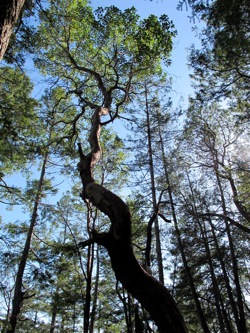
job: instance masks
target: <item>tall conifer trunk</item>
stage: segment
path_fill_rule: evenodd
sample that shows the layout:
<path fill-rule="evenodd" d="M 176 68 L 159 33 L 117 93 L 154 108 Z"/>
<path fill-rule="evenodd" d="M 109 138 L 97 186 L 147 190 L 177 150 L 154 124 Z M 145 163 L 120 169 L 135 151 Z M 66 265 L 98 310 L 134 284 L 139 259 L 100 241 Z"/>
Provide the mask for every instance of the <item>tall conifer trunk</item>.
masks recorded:
<path fill-rule="evenodd" d="M 96 273 L 94 281 L 94 293 L 92 299 L 92 308 L 90 320 L 90 326 L 89 331 L 90 333 L 94 333 L 94 326 L 96 318 L 96 313 L 98 300 L 98 296 L 99 278 L 99 268 L 100 264 L 99 255 L 99 248 L 97 245 L 96 252 L 96 266 L 95 264 Z M 94 244 L 93 246 L 93 251 L 94 249 Z"/>
<path fill-rule="evenodd" d="M 49 333 L 54 333 L 56 321 L 56 318 L 58 310 L 58 306 L 56 300 L 54 304 L 53 303 L 52 313 L 50 325 L 50 329 Z"/>
<path fill-rule="evenodd" d="M 215 305 L 216 307 L 218 319 L 220 327 L 220 332 L 223 333 L 233 333 L 229 320 L 223 299 L 222 298 L 220 285 L 219 285 L 214 268 L 213 259 L 211 254 L 209 242 L 207 229 L 205 224 L 205 222 L 203 226 L 202 224 L 197 217 L 197 221 L 199 225 L 202 236 L 202 237 L 207 255 L 208 261 L 211 277 L 213 289 Z"/>
<path fill-rule="evenodd" d="M 148 96 L 148 89 L 146 81 L 145 84 L 145 89 L 146 119 L 147 132 L 148 146 L 148 156 L 150 173 L 151 187 L 151 197 L 152 195 L 153 209 L 155 213 L 157 209 L 156 188 L 155 184 L 154 163 L 153 158 L 152 141 L 151 130 L 150 121 L 150 117 L 149 113 L 150 113 L 149 107 Z M 157 213 L 155 216 L 154 223 L 154 227 L 156 243 L 156 253 L 158 269 L 159 279 L 164 285 L 164 273 L 163 264 L 160 234 L 158 217 Z"/>
<path fill-rule="evenodd" d="M 86 272 L 87 272 L 86 277 L 86 289 L 84 307 L 84 333 L 88 333 L 92 331 L 90 330 L 91 320 L 91 312 L 92 292 L 92 277 L 94 258 L 94 244 L 89 244 L 87 253 L 87 257 Z M 88 224 L 88 232 L 91 237 L 91 228 L 90 226 L 92 218 L 92 210 L 89 204 L 88 207 L 88 218 L 87 216 Z"/>
<path fill-rule="evenodd" d="M 174 226 L 177 238 L 177 240 L 182 259 L 185 271 L 187 278 L 192 294 L 195 303 L 198 316 L 204 333 L 210 333 L 203 310 L 202 309 L 196 289 L 193 280 L 188 263 L 184 249 L 181 237 L 181 233 L 178 224 L 177 216 L 176 215 L 174 203 L 171 186 L 169 176 L 165 154 L 161 128 L 158 126 L 159 132 L 160 145 L 162 156 L 164 170 L 165 182 L 166 180 L 171 209 L 172 217 L 174 222 Z"/>
<path fill-rule="evenodd" d="M 234 298 L 232 289 L 230 283 L 228 273 L 226 268 L 225 263 L 223 259 L 223 254 L 220 247 L 215 231 L 213 223 L 209 216 L 208 221 L 210 225 L 211 229 L 211 231 L 213 236 L 213 240 L 215 245 L 217 255 L 223 275 L 224 283 L 225 281 L 226 290 L 228 295 L 229 303 L 230 307 L 231 307 L 235 322 L 238 320 L 237 306 L 235 301 Z"/>
<path fill-rule="evenodd" d="M 217 165 L 216 161 L 214 161 L 215 173 L 218 186 L 221 199 L 222 208 L 224 217 L 223 219 L 225 224 L 229 247 L 232 265 L 234 281 L 235 284 L 237 301 L 236 303 L 238 307 L 238 317 L 237 315 L 235 319 L 236 321 L 236 325 L 239 333 L 247 333 L 246 320 L 245 318 L 244 305 L 240 283 L 239 275 L 238 264 L 236 256 L 235 251 L 233 240 L 231 232 L 231 228 L 229 222 L 227 218 L 227 212 L 225 199 L 223 190 L 220 178 L 219 178 Z"/>
<path fill-rule="evenodd" d="M 28 297 L 23 290 L 23 278 L 25 269 L 27 262 L 33 233 L 34 229 L 37 219 L 38 210 L 42 193 L 43 186 L 45 174 L 48 158 L 48 152 L 46 152 L 44 158 L 38 186 L 34 204 L 28 232 L 25 244 L 19 264 L 15 282 L 14 295 L 12 303 L 12 310 L 10 318 L 8 327 L 6 333 L 14 333 L 24 300 Z"/>

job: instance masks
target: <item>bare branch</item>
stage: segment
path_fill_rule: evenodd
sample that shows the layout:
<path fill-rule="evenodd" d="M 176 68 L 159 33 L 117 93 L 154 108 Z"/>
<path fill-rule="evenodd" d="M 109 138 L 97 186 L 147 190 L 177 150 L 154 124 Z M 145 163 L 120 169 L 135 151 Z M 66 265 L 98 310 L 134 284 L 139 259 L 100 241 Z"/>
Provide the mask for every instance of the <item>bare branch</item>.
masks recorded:
<path fill-rule="evenodd" d="M 209 213 L 198 214 L 198 217 L 214 217 L 225 218 L 233 225 L 245 232 L 250 233 L 250 228 L 247 227 L 239 223 L 233 219 L 228 216 L 226 216 L 223 214 L 221 214 L 209 212 Z"/>

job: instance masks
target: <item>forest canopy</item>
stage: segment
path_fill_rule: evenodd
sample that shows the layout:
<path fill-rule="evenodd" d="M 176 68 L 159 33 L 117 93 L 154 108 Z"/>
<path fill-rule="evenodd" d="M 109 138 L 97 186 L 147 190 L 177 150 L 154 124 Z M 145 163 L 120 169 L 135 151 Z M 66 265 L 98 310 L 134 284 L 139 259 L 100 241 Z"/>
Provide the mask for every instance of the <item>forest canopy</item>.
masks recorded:
<path fill-rule="evenodd" d="M 173 60 L 172 53 L 178 31 L 165 6 L 162 14 L 142 17 L 135 6 L 123 10 L 113 5 L 96 8 L 87 0 L 37 0 L 33 2 L 3 2 L 0 6 L 0 165 L 0 326 L 1 332 L 89 332 L 248 333 L 250 320 L 249 305 L 250 162 L 249 147 L 249 1 L 223 0 L 206 1 L 190 0 L 176 2 L 176 7 L 191 16 L 190 24 L 198 32 L 199 42 L 190 46 L 187 64 L 191 70 L 193 93 L 186 104 L 173 102 L 174 91 L 168 69 Z"/>

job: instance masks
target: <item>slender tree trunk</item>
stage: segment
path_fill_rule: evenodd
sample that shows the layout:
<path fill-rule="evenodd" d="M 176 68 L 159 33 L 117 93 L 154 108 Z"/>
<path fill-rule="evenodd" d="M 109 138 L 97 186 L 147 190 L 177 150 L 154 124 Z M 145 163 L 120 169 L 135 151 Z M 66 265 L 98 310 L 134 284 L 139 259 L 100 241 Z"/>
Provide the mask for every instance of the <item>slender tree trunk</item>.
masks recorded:
<path fill-rule="evenodd" d="M 238 313 L 236 303 L 234 299 L 233 292 L 230 283 L 227 270 L 225 264 L 222 252 L 221 251 L 220 246 L 218 242 L 217 236 L 215 232 L 213 224 L 210 218 L 208 218 L 208 221 L 210 225 L 213 238 L 217 255 L 218 260 L 220 264 L 221 269 L 223 274 L 223 280 L 224 280 L 227 293 L 229 301 L 230 307 L 231 307 L 235 324 L 238 320 Z"/>
<path fill-rule="evenodd" d="M 174 225 L 178 243 L 185 271 L 190 288 L 192 293 L 196 308 L 198 317 L 199 317 L 200 323 L 204 333 L 210 333 L 204 313 L 201 306 L 198 294 L 196 290 L 195 286 L 190 269 L 188 263 L 184 249 L 181 237 L 181 233 L 179 228 L 177 219 L 173 217 Z"/>
<path fill-rule="evenodd" d="M 36 327 L 37 323 L 38 311 L 35 311 L 34 324 Z"/>
<path fill-rule="evenodd" d="M 76 302 L 74 302 L 74 306 L 73 319 L 73 332 L 71 333 L 75 333 L 76 327 L 76 320 L 77 316 L 76 307 Z"/>
<path fill-rule="evenodd" d="M 226 312 L 223 300 L 221 294 L 219 285 L 216 276 L 215 272 L 209 244 L 207 232 L 205 224 L 203 227 L 198 217 L 197 219 L 198 225 L 199 225 L 202 237 L 206 252 L 207 256 L 210 274 L 211 276 L 214 299 L 216 310 L 221 333 L 233 333 L 232 329 L 229 322 Z"/>
<path fill-rule="evenodd" d="M 52 314 L 50 328 L 50 333 L 54 333 L 56 321 L 56 318 L 58 309 L 57 302 L 55 302 L 55 303 L 52 310 Z"/>
<path fill-rule="evenodd" d="M 227 212 L 224 194 L 220 178 L 218 174 L 217 166 L 215 162 L 215 171 L 217 182 L 219 189 L 221 200 L 225 226 L 226 228 L 226 232 L 228 240 L 233 271 L 234 280 L 236 291 L 239 317 L 236 318 L 236 323 L 238 330 L 239 333 L 247 333 L 245 314 L 244 309 L 244 305 L 240 283 L 240 281 L 238 271 L 238 265 L 234 247 L 233 238 L 232 238 L 230 225 L 227 218 Z"/>
<path fill-rule="evenodd" d="M 143 322 L 140 317 L 139 310 L 139 305 L 137 304 L 135 304 L 134 315 L 135 313 L 134 317 L 135 319 L 134 332 L 137 333 L 145 332 Z"/>
<path fill-rule="evenodd" d="M 224 331 L 224 325 L 220 308 L 220 304 L 218 300 L 220 296 L 220 294 L 218 286 L 216 277 L 214 273 L 213 265 L 210 253 L 210 250 L 207 239 L 205 236 L 205 233 L 201 224 L 200 219 L 199 221 L 197 210 L 195 196 L 191 182 L 188 173 L 187 175 L 188 181 L 193 203 L 195 220 L 197 224 L 199 227 L 202 237 L 205 249 L 207 254 L 209 267 L 210 269 L 210 273 L 212 281 L 212 285 L 213 287 L 215 304 L 217 312 L 219 324 L 220 325 L 221 333 L 225 332 Z M 226 332 L 228 333 L 231 331 L 229 330 Z M 224 307 L 223 303 L 222 302 L 222 307 Z"/>
<path fill-rule="evenodd" d="M 56 326 L 56 321 L 58 314 L 60 310 L 60 304 L 59 306 L 60 300 L 60 295 L 59 297 L 60 292 L 60 289 L 57 285 L 56 289 L 53 294 L 52 299 L 51 319 L 50 328 L 50 333 L 54 333 Z M 61 268 L 60 265 L 62 261 L 63 255 L 61 254 L 58 259 L 58 263 L 59 263 L 58 269 L 56 273 L 57 277 L 57 281 L 59 276 L 61 272 Z M 67 235 L 67 225 L 65 222 L 64 226 L 64 230 L 63 235 L 62 244 L 65 244 L 66 239 Z M 75 303 L 74 306 L 75 308 Z M 75 320 L 74 318 L 73 321 Z"/>
<path fill-rule="evenodd" d="M 94 325 L 96 317 L 96 313 L 98 296 L 99 278 L 99 269 L 100 265 L 99 254 L 99 248 L 97 245 L 96 252 L 96 269 L 95 284 L 93 297 L 92 304 L 92 308 L 90 320 L 90 325 L 89 332 L 92 333 L 94 332 Z M 94 247 L 94 244 L 93 245 Z"/>
<path fill-rule="evenodd" d="M 87 256 L 87 269 L 86 290 L 84 306 L 84 333 L 89 333 L 90 323 L 91 304 L 92 298 L 91 292 L 92 286 L 92 275 L 93 269 L 94 249 L 94 244 L 90 244 L 88 247 Z M 92 210 L 89 204 L 88 207 L 88 232 L 91 237 L 91 228 L 90 224 L 92 219 Z"/>
<path fill-rule="evenodd" d="M 25 2 L 25 0 L 1 0 L 0 3 L 0 60 L 2 60 L 8 46 L 11 35 L 13 31 L 14 25 L 15 25 L 22 10 L 22 8 Z"/>
<path fill-rule="evenodd" d="M 133 333 L 133 319 L 132 321 L 133 315 L 133 304 L 134 304 L 132 296 L 124 290 L 124 297 L 126 293 L 127 293 L 127 299 L 128 299 L 127 303 L 128 313 L 128 329 L 130 329 L 131 333 Z"/>
<path fill-rule="evenodd" d="M 156 188 L 155 184 L 154 165 L 153 157 L 152 142 L 151 132 L 150 119 L 149 112 L 150 114 L 149 108 L 148 97 L 147 84 L 145 81 L 145 92 L 146 114 L 147 135 L 148 143 L 148 150 L 149 166 L 150 170 L 151 188 L 151 192 L 154 212 L 156 212 L 157 208 Z M 163 285 L 164 283 L 164 275 L 163 262 L 162 255 L 161 242 L 160 237 L 159 222 L 157 214 L 156 215 L 154 222 L 154 227 L 156 243 L 156 255 L 158 268 L 159 280 L 160 280 Z"/>
<path fill-rule="evenodd" d="M 167 165 L 164 148 L 164 145 L 160 125 L 159 127 L 159 137 L 163 163 L 165 179 L 166 180 L 169 198 L 174 225 L 178 243 L 185 271 L 188 282 L 192 293 L 200 323 L 204 333 L 210 333 L 203 310 L 202 309 L 197 292 L 195 287 L 190 269 L 188 263 L 184 249 L 181 237 L 181 233 L 178 224 L 174 203 L 172 192 Z"/>
<path fill-rule="evenodd" d="M 126 332 L 129 333 L 133 333 L 132 320 L 132 302 L 130 294 L 122 287 L 122 296 L 118 288 L 118 281 L 117 284 L 117 293 L 123 305 L 125 321 L 126 323 Z"/>
<path fill-rule="evenodd" d="M 12 303 L 12 312 L 10 317 L 9 324 L 8 328 L 6 332 L 9 333 L 14 333 L 16 328 L 18 317 L 20 313 L 23 302 L 25 298 L 25 292 L 21 289 L 23 289 L 23 280 L 24 272 L 26 265 L 30 248 L 31 241 L 33 233 L 37 218 L 38 209 L 40 202 L 45 174 L 48 157 L 48 153 L 47 152 L 44 158 L 40 177 L 38 185 L 37 192 L 35 200 L 32 214 L 28 233 L 26 239 L 25 245 L 22 254 L 18 268 L 15 284 L 14 295 Z"/>
<path fill-rule="evenodd" d="M 92 260 L 93 260 L 92 256 L 92 252 L 94 245 L 95 244 L 90 244 L 88 247 L 88 252 L 87 257 L 88 255 L 87 264 L 87 271 L 86 290 L 84 306 L 84 333 L 89 333 L 90 322 L 91 302 L 91 296 L 92 276 Z"/>
<path fill-rule="evenodd" d="M 2 328 L 1 333 L 5 333 L 8 326 L 9 318 L 9 316 L 11 312 L 11 296 L 7 297 L 9 298 L 6 297 L 7 312 L 6 315 L 4 322 L 3 320 L 3 324 Z M 8 298 L 8 303 L 7 301 Z"/>

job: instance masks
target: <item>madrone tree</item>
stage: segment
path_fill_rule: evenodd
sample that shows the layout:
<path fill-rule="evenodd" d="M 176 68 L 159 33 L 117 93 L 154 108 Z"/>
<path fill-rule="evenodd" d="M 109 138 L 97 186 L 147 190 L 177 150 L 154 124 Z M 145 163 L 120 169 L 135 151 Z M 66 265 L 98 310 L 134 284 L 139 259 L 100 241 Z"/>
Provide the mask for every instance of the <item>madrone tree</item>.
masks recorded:
<path fill-rule="evenodd" d="M 116 278 L 121 282 L 124 288 L 136 298 L 148 312 L 157 325 L 160 332 L 187 332 L 185 324 L 176 304 L 169 292 L 162 284 L 146 272 L 142 268 L 135 258 L 131 244 L 131 216 L 127 205 L 117 195 L 95 182 L 94 175 L 95 164 L 101 159 L 100 135 L 102 127 L 109 124 L 121 116 L 121 111 L 137 92 L 137 88 L 151 73 L 162 76 L 161 61 L 167 62 L 172 45 L 172 38 L 175 34 L 172 23 L 165 14 L 159 18 L 153 15 L 140 21 L 134 7 L 123 12 L 113 6 L 109 8 L 99 8 L 94 14 L 86 1 L 57 0 L 52 2 L 49 9 L 44 10 L 41 15 L 42 22 L 40 26 L 36 37 L 38 54 L 36 58 L 36 64 L 43 73 L 49 76 L 54 83 L 67 89 L 67 95 L 71 94 L 77 97 L 80 110 L 74 121 L 74 132 L 79 135 L 79 125 L 91 119 L 92 123 L 89 133 L 88 140 L 90 148 L 88 152 L 83 152 L 79 142 L 80 162 L 78 166 L 83 186 L 82 195 L 83 200 L 94 205 L 110 219 L 111 224 L 108 232 L 103 233 L 93 230 L 90 239 L 82 242 L 83 247 L 95 242 L 107 249 Z"/>
<path fill-rule="evenodd" d="M 0 4 L 0 60 L 2 59 L 5 53 L 9 43 L 10 38 L 12 34 L 14 27 L 20 16 L 25 2 L 25 0 L 2 0 Z"/>

